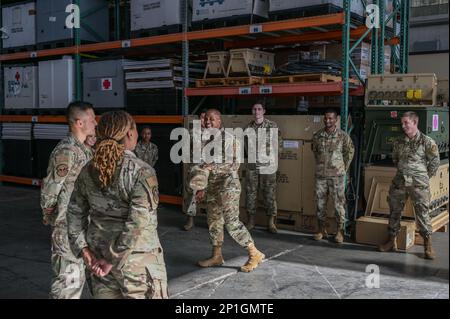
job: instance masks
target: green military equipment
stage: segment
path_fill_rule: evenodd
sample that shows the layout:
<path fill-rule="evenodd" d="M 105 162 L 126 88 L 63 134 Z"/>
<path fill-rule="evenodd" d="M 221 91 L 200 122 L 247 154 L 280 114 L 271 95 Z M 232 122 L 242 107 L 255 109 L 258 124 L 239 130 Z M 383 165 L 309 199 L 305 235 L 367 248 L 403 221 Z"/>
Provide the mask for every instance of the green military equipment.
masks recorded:
<path fill-rule="evenodd" d="M 405 106 L 373 106 L 365 108 L 365 134 L 364 138 L 365 142 L 364 161 L 367 163 L 373 162 L 375 156 L 381 157 L 382 155 L 391 156 L 392 150 L 392 144 L 395 138 L 403 134 L 402 126 L 400 121 L 403 114 L 408 111 L 413 111 L 417 113 L 419 117 L 419 130 L 434 140 L 437 144 L 441 157 L 447 157 L 449 150 L 449 109 L 446 107 L 421 107 L 417 106 L 413 107 Z"/>

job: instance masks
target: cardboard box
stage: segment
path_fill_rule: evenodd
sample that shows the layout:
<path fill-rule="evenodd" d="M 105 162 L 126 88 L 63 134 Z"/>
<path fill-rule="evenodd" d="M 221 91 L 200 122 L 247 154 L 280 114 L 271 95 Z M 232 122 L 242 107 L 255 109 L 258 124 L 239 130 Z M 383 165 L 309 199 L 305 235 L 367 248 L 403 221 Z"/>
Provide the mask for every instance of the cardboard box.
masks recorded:
<path fill-rule="evenodd" d="M 368 205 L 373 205 L 374 212 L 385 214 L 390 214 L 389 206 L 387 200 L 389 189 L 393 178 L 397 171 L 397 167 L 385 166 L 369 166 L 364 168 L 364 197 L 366 200 Z M 437 174 L 430 179 L 431 204 L 442 205 L 448 202 L 449 192 L 449 163 L 442 163 L 439 168 Z M 410 197 L 406 202 L 404 211 L 402 212 L 402 216 L 411 218 L 415 217 L 414 211 Z M 371 187 L 373 195 L 371 197 Z"/>
<path fill-rule="evenodd" d="M 373 217 L 363 216 L 358 219 L 356 225 L 356 243 L 367 244 L 377 246 L 386 242 L 389 238 L 388 229 L 388 219 L 386 218 Z M 406 250 L 410 248 L 414 245 L 415 235 L 415 221 L 401 221 L 401 226 L 397 241 L 398 248 L 402 250 Z"/>
<path fill-rule="evenodd" d="M 301 211 L 302 201 L 301 191 L 302 177 L 302 158 L 303 142 L 300 140 L 283 140 L 283 148 L 279 156 L 279 163 L 277 175 L 277 202 L 278 210 L 294 211 L 299 212 Z"/>

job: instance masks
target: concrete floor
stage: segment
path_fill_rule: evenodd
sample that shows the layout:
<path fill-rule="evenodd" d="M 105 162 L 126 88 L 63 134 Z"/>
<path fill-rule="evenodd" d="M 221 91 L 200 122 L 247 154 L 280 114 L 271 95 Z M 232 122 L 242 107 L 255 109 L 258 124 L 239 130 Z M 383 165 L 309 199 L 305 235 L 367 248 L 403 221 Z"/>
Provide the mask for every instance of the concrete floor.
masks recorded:
<path fill-rule="evenodd" d="M 449 233 L 436 233 L 433 239 L 438 257 L 435 261 L 423 260 L 423 247 L 417 246 L 405 253 L 379 253 L 372 247 L 349 243 L 339 247 L 331 242 L 314 242 L 309 235 L 284 231 L 274 236 L 259 228 L 252 233 L 258 248 L 266 254 L 267 260 L 256 270 L 249 274 L 238 272 L 239 266 L 246 262 L 246 253 L 227 235 L 223 251 L 226 262 L 222 267 L 203 269 L 196 266 L 196 261 L 209 256 L 210 248 L 205 218 L 199 216 L 195 228 L 188 232 L 181 230 L 185 218 L 176 207 L 162 205 L 159 211 L 159 234 L 165 253 L 171 298 L 212 298 L 216 299 L 231 298 L 255 299 L 270 298 L 288 299 L 295 298 L 309 299 L 314 298 L 415 298 L 420 299 L 449 298 Z M 0 298 L 47 298 L 50 280 L 50 229 L 42 225 L 39 204 L 39 190 L 25 187 L 0 186 L 0 294 Z M 368 288 L 365 283 L 367 278 L 366 267 L 371 264 L 377 264 L 380 270 L 379 288 Z M 87 290 L 83 297 L 90 298 Z"/>

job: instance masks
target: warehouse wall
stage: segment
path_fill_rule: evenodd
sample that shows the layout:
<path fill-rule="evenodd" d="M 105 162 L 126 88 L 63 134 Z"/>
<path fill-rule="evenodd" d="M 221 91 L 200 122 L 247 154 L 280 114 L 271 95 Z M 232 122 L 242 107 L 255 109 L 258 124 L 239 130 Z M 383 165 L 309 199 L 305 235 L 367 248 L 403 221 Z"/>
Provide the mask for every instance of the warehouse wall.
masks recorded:
<path fill-rule="evenodd" d="M 428 54 L 412 55 L 409 56 L 409 73 L 435 73 L 439 79 L 449 79 L 449 52 L 445 53 Z"/>

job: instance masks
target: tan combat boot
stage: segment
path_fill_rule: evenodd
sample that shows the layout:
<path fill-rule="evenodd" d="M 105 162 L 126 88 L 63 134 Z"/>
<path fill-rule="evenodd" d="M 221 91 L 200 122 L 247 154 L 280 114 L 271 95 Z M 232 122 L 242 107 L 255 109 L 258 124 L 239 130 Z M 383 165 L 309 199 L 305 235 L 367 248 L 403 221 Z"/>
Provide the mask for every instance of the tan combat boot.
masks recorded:
<path fill-rule="evenodd" d="M 245 265 L 239 269 L 243 272 L 250 272 L 256 268 L 263 260 L 266 256 L 256 248 L 254 244 L 250 244 L 248 247 L 248 252 L 249 258 Z"/>
<path fill-rule="evenodd" d="M 225 262 L 224 261 L 221 250 L 221 246 L 213 246 L 212 255 L 212 257 L 208 259 L 204 260 L 198 262 L 198 265 L 202 267 L 206 267 L 219 266 L 223 264 Z"/>
<path fill-rule="evenodd" d="M 318 233 L 314 234 L 314 240 L 319 241 L 323 239 L 327 239 L 328 235 L 327 233 L 325 224 L 319 221 L 319 229 Z"/>
<path fill-rule="evenodd" d="M 188 231 L 189 230 L 194 226 L 194 220 L 193 216 L 188 216 L 187 222 L 184 226 L 184 230 Z"/>
<path fill-rule="evenodd" d="M 386 243 L 379 246 L 378 249 L 381 252 L 386 252 L 391 251 L 395 252 L 398 250 L 397 245 L 397 236 L 395 235 L 389 235 L 389 239 Z"/>
<path fill-rule="evenodd" d="M 436 258 L 436 256 L 435 252 L 432 247 L 431 236 L 431 235 L 427 237 L 424 237 L 424 247 L 425 259 L 430 259 L 432 260 Z"/>
<path fill-rule="evenodd" d="M 339 227 L 336 234 L 334 238 L 335 242 L 339 244 L 343 243 L 344 240 L 343 229 L 342 227 Z"/>
<path fill-rule="evenodd" d="M 273 234 L 276 234 L 277 232 L 276 223 L 275 225 L 276 216 L 271 216 L 269 217 L 268 226 L 268 231 Z"/>
<path fill-rule="evenodd" d="M 252 214 L 248 214 L 248 220 L 246 226 L 246 227 L 248 230 L 252 230 L 254 228 L 255 224 L 254 219 L 254 215 Z"/>

